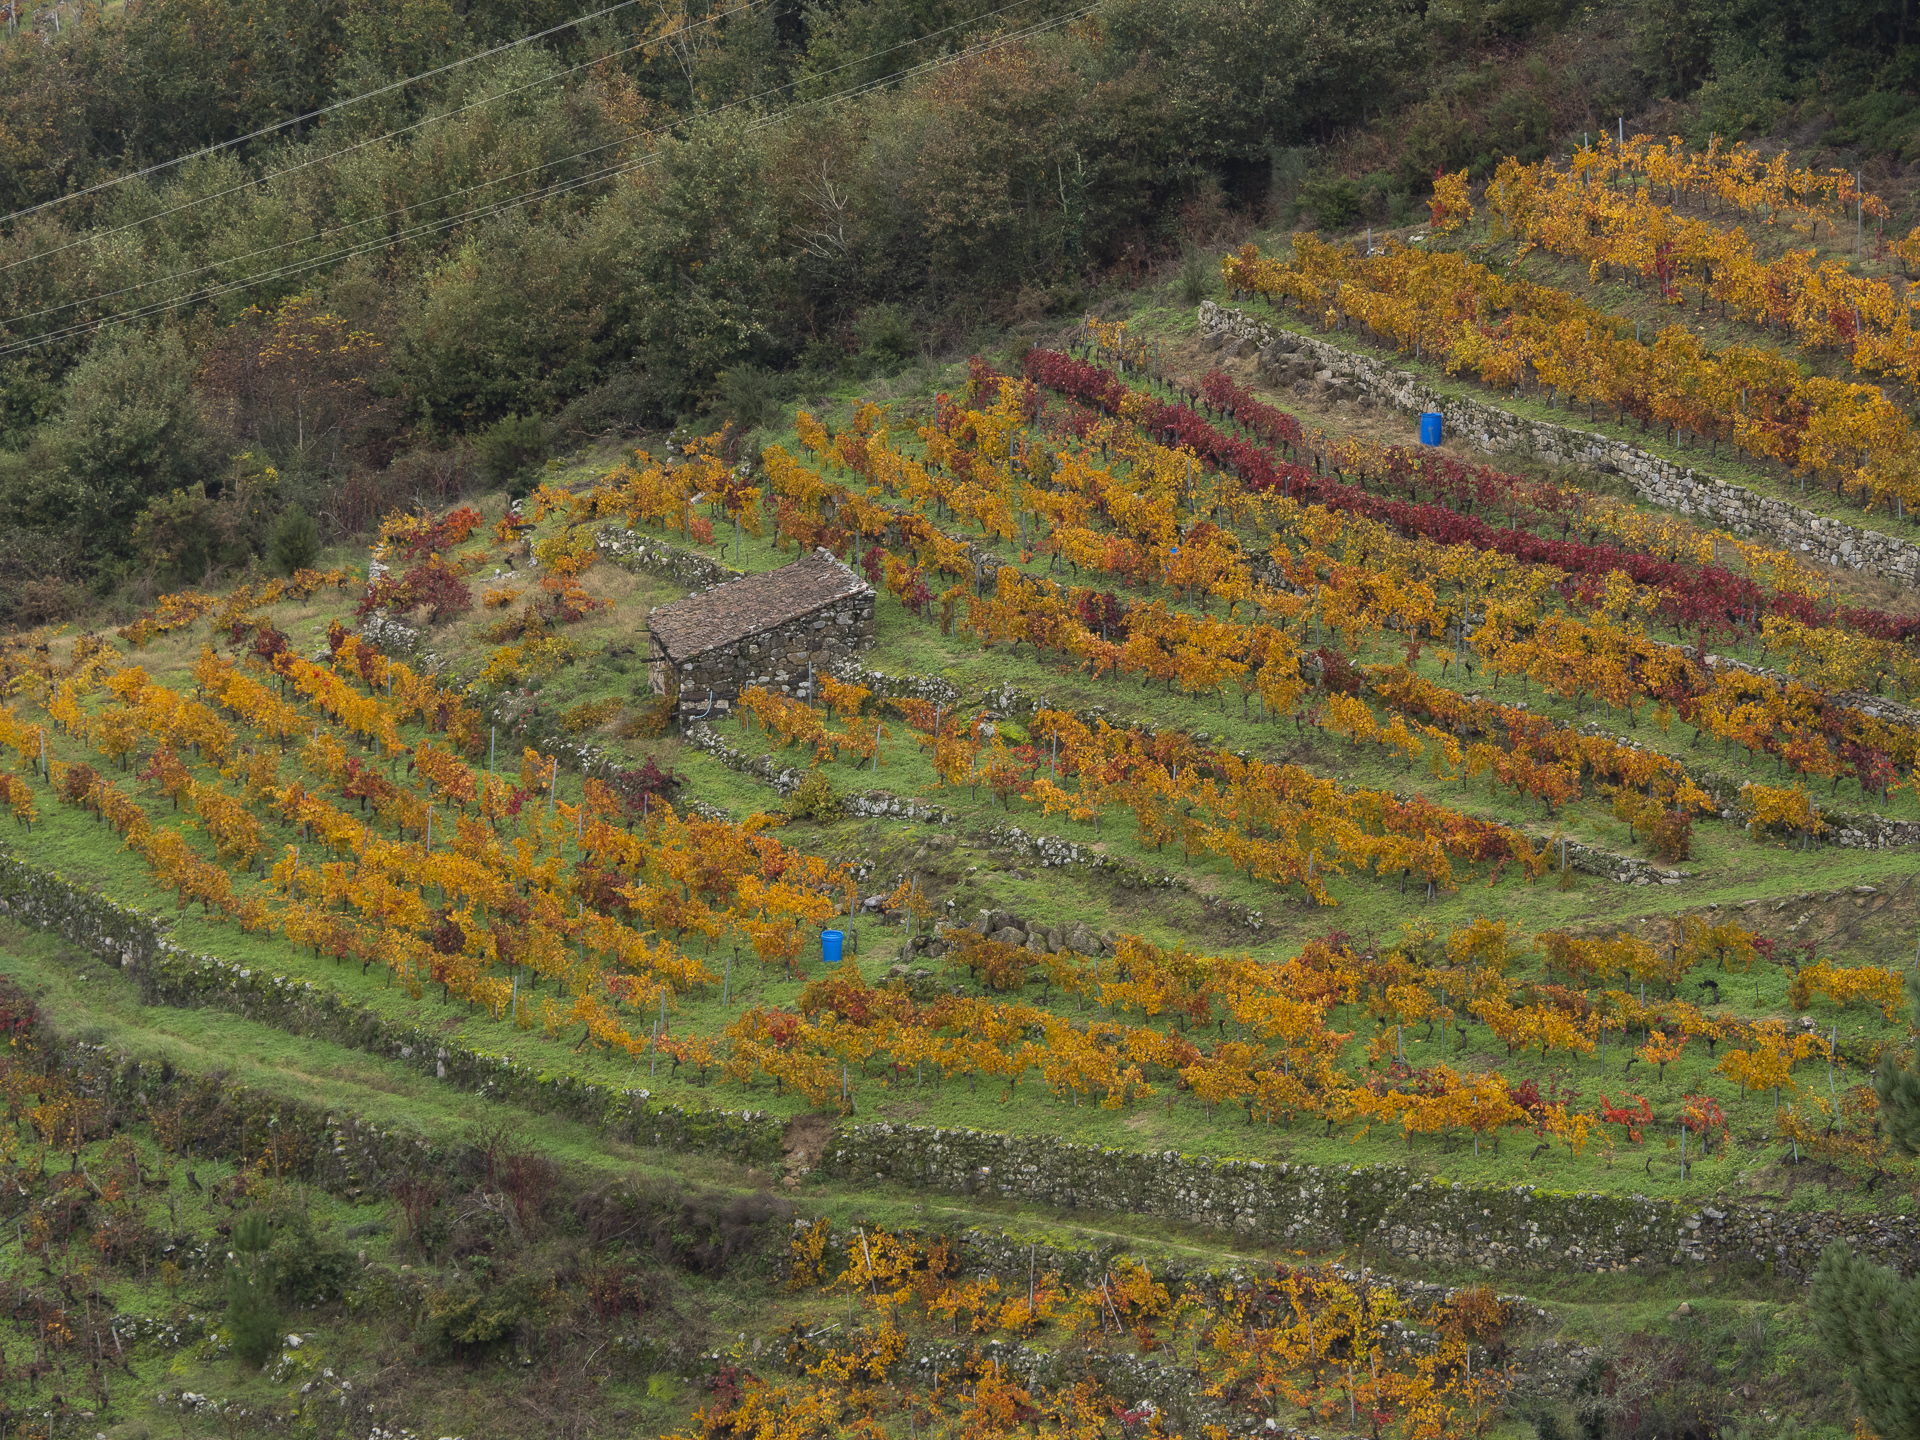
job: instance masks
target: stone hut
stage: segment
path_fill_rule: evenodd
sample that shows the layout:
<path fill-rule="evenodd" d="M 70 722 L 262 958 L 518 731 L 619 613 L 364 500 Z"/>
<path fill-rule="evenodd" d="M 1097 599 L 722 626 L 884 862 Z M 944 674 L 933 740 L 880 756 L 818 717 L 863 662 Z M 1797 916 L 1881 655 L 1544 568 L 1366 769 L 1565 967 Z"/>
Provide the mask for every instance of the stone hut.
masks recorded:
<path fill-rule="evenodd" d="M 670 666 L 679 684 L 678 718 L 683 729 L 692 721 L 729 715 L 743 689 L 755 684 L 781 693 L 807 695 L 810 669 L 824 673 L 836 662 L 873 644 L 876 592 L 858 573 L 821 549 L 793 563 L 770 572 L 745 576 L 652 611 L 649 616 L 651 676 L 655 693 L 666 693 Z"/>

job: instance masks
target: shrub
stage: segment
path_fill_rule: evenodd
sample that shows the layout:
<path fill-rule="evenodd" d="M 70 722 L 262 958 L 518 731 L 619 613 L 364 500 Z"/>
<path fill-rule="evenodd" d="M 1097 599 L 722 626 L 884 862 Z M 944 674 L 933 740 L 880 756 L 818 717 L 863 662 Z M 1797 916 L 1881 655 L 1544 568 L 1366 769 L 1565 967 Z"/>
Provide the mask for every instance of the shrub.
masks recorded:
<path fill-rule="evenodd" d="M 583 702 L 564 711 L 560 718 L 561 728 L 568 734 L 577 735 L 598 727 L 621 709 L 623 702 L 617 697 Z"/>
<path fill-rule="evenodd" d="M 1319 228 L 1336 230 L 1350 227 L 1361 215 L 1360 187 L 1350 178 L 1338 176 L 1328 177 L 1322 176 L 1308 181 L 1301 186 L 1298 195 L 1299 202 L 1312 211 Z"/>
<path fill-rule="evenodd" d="M 1196 305 L 1213 293 L 1218 275 L 1218 270 L 1204 251 L 1196 248 L 1188 251 L 1183 259 L 1179 282 L 1179 289 L 1183 301 L 1190 305 Z"/>
<path fill-rule="evenodd" d="M 321 549 L 318 527 L 313 518 L 297 505 L 286 510 L 276 519 L 268 540 L 268 560 L 278 573 L 291 576 L 299 570 L 312 567 Z"/>
<path fill-rule="evenodd" d="M 1683 809 L 1666 809 L 1654 818 L 1650 826 L 1650 838 L 1660 859 L 1668 863 L 1676 863 L 1690 858 L 1692 815 Z"/>
<path fill-rule="evenodd" d="M 789 818 L 805 818 L 823 822 L 838 818 L 842 812 L 841 801 L 828 777 L 822 769 L 815 767 L 809 771 L 806 777 L 789 795 L 785 809 Z"/>
<path fill-rule="evenodd" d="M 1364 686 L 1364 677 L 1347 657 L 1332 649 L 1322 647 L 1313 652 L 1320 662 L 1322 683 L 1329 694 L 1360 695 Z"/>
<path fill-rule="evenodd" d="M 432 1353 L 449 1353 L 467 1360 L 514 1336 L 523 1322 L 531 1318 L 537 1306 L 531 1280 L 523 1274 L 511 1274 L 496 1282 L 489 1266 L 477 1265 L 451 1285 L 429 1287 L 424 1294 L 420 1341 Z"/>
<path fill-rule="evenodd" d="M 608 786 L 620 803 L 624 817 L 629 825 L 646 814 L 652 797 L 670 798 L 676 789 L 685 783 L 685 777 L 674 771 L 661 769 L 653 756 L 648 755 L 640 767 L 621 770 L 608 779 Z"/>
<path fill-rule="evenodd" d="M 86 803 L 99 777 L 90 765 L 82 762 L 69 766 L 61 780 L 60 794 L 63 801 L 72 805 L 81 805 Z"/>
<path fill-rule="evenodd" d="M 471 588 L 437 556 L 396 579 L 390 574 L 382 577 L 370 589 L 355 612 L 362 620 L 374 611 L 384 609 L 399 615 L 425 605 L 429 611 L 429 623 L 439 623 L 470 610 L 473 602 Z"/>
<path fill-rule="evenodd" d="M 869 307 L 854 324 L 854 333 L 861 346 L 860 355 L 862 367 L 871 373 L 888 373 L 901 367 L 917 349 L 907 313 L 900 307 L 887 302 Z"/>
<path fill-rule="evenodd" d="M 741 363 L 717 375 L 715 389 L 707 407 L 715 420 L 732 424 L 738 434 L 767 424 L 775 418 L 789 394 L 789 388 L 778 373 L 756 364 Z"/>
<path fill-rule="evenodd" d="M 600 435 L 609 432 L 634 433 L 657 417 L 652 394 L 643 375 L 631 370 L 614 372 L 600 385 L 570 401 L 556 417 L 555 428 L 576 436 Z"/>
<path fill-rule="evenodd" d="M 309 1305 L 344 1296 L 359 1268 L 352 1253 L 314 1230 L 309 1211 L 304 1204 L 275 1206 L 275 1232 L 267 1255 L 274 1294 L 294 1305 Z"/>
<path fill-rule="evenodd" d="M 509 487 L 546 458 L 551 442 L 548 429 L 541 417 L 510 414 L 480 433 L 476 441 L 475 450 L 481 471 L 491 482 Z"/>

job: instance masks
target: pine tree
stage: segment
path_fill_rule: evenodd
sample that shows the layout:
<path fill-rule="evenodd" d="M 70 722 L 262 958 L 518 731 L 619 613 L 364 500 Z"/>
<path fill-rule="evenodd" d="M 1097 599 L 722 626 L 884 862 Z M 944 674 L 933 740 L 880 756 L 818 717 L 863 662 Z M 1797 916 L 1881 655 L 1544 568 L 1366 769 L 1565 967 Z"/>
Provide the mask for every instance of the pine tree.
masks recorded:
<path fill-rule="evenodd" d="M 1920 1154 L 1920 1051 L 1906 1067 L 1898 1066 L 1890 1052 L 1883 1056 L 1874 1082 L 1880 1105 L 1880 1123 L 1895 1146 L 1908 1155 Z M 1910 972 L 1907 979 L 1908 999 L 1916 1020 L 1920 1020 L 1920 972 Z"/>
<path fill-rule="evenodd" d="M 275 1352 L 279 1343 L 279 1314 L 273 1300 L 273 1266 L 267 1252 L 271 1239 L 266 1217 L 255 1214 L 244 1217 L 234 1227 L 232 1238 L 236 1258 L 228 1263 L 226 1274 L 228 1300 L 226 1327 L 234 1354 L 249 1365 L 260 1366 Z"/>
<path fill-rule="evenodd" d="M 1812 1279 L 1810 1305 L 1815 1326 L 1827 1348 L 1846 1368 L 1865 1420 L 1882 1436 L 1920 1435 L 1920 1281 L 1904 1280 L 1893 1271 L 1855 1255 L 1845 1242 L 1836 1241 L 1826 1249 Z"/>

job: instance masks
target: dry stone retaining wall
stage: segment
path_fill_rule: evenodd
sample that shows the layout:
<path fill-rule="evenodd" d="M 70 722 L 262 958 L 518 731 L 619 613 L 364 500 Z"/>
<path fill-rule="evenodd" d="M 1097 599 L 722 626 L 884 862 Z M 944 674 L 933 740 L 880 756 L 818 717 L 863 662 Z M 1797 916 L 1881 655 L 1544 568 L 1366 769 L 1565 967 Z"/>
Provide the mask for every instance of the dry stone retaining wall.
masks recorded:
<path fill-rule="evenodd" d="M 1328 342 L 1253 319 L 1241 311 L 1205 301 L 1198 311 L 1203 343 L 1237 342 L 1251 347 L 1266 371 L 1295 355 L 1309 355 L 1316 371 L 1380 404 L 1411 412 L 1439 412 L 1450 435 L 1467 439 L 1487 454 L 1523 453 L 1552 464 L 1586 469 L 1624 477 L 1644 501 L 1769 543 L 1817 562 L 1868 572 L 1911 585 L 1920 583 L 1920 545 L 1836 520 L 1694 471 L 1620 440 L 1570 426 L 1524 418 L 1475 399 L 1442 395 L 1423 383 L 1414 372 L 1395 368 L 1389 361 L 1347 351 Z"/>
<path fill-rule="evenodd" d="M 1796 1277 L 1807 1274 L 1828 1242 L 1839 1238 L 1908 1273 L 1920 1255 L 1920 1220 L 1816 1211 L 1792 1212 L 1733 1202 L 1695 1207 L 1642 1197 L 1557 1192 L 1529 1187 L 1493 1189 L 1429 1180 L 1401 1166 L 1323 1167 L 1156 1152 L 1140 1153 L 1063 1142 L 1052 1138 L 869 1123 L 841 1128 L 825 1148 L 818 1169 L 834 1178 L 1012 1199 L 1062 1208 L 1122 1211 L 1235 1231 L 1296 1248 L 1327 1249 L 1362 1244 L 1415 1262 L 1511 1270 L 1606 1270 L 1697 1263 L 1758 1264 Z"/>
<path fill-rule="evenodd" d="M 1430 1180 L 1402 1166 L 1324 1167 L 1072 1144 L 1052 1137 L 886 1124 L 850 1124 L 835 1130 L 815 1167 L 826 1176 L 858 1183 L 888 1183 L 952 1194 L 986 1194 L 1063 1208 L 1154 1215 L 1306 1248 L 1342 1248 L 1360 1242 L 1409 1260 L 1506 1270 L 1592 1270 L 1709 1263 L 1760 1264 L 1797 1277 L 1807 1273 L 1826 1244 L 1837 1238 L 1909 1274 L 1920 1256 L 1920 1218 L 1787 1210 L 1734 1201 L 1694 1207 L 1641 1197 L 1479 1187 Z M 103 962 L 133 971 L 147 1003 L 224 1009 L 298 1035 L 309 1035 L 401 1061 L 471 1093 L 577 1119 L 642 1145 L 725 1154 L 744 1163 L 778 1165 L 787 1121 L 764 1112 L 691 1109 L 460 1045 L 428 1029 L 396 1022 L 334 990 L 186 951 L 168 941 L 155 920 L 8 854 L 0 854 L 0 915 L 52 931 Z M 340 1134 L 333 1141 L 358 1174 L 397 1164 L 394 1136 Z"/>
<path fill-rule="evenodd" d="M 776 1164 L 781 1156 L 786 1122 L 765 1113 L 685 1108 L 654 1101 L 646 1090 L 621 1089 L 451 1042 L 436 1030 L 392 1020 L 334 989 L 187 951 L 168 940 L 156 920 L 10 855 L 0 854 L 0 915 L 53 931 L 78 949 L 135 975 L 146 1004 L 226 1010 L 295 1035 L 318 1038 L 404 1063 L 482 1098 L 504 1100 L 602 1127 L 635 1143 L 721 1153 L 748 1164 Z"/>
<path fill-rule="evenodd" d="M 699 591 L 742 578 L 745 572 L 730 569 L 704 556 L 678 548 L 637 531 L 611 526 L 602 529 L 595 536 L 595 546 L 617 564 L 625 568 L 674 580 Z"/>
<path fill-rule="evenodd" d="M 778 765 L 771 753 L 755 756 L 728 743 L 710 724 L 697 721 L 686 731 L 685 744 L 710 753 L 727 768 L 765 780 L 782 799 L 790 794 L 810 773 L 803 767 Z M 863 818 L 890 818 L 946 825 L 954 822 L 955 817 L 945 806 L 879 789 L 840 796 L 840 803 L 846 813 Z"/>

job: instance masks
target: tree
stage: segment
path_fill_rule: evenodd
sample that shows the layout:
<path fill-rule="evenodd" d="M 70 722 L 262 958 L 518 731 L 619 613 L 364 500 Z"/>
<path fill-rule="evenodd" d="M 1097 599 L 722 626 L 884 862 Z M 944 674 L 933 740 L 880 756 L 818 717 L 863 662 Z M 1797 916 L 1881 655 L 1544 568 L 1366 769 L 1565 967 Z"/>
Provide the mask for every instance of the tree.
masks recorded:
<path fill-rule="evenodd" d="M 1257 0 L 1244 4 L 1221 0 L 1128 0 L 1105 16 L 1115 54 L 1139 54 L 1158 75 L 1167 96 L 1173 146 L 1223 158 L 1248 159 L 1271 143 L 1291 143 L 1347 119 L 1390 84 L 1411 58 L 1422 32 L 1412 7 L 1381 0 L 1341 7 L 1314 6 L 1294 0 Z"/>
<path fill-rule="evenodd" d="M 66 379 L 62 412 L 49 428 L 50 446 L 60 466 L 64 506 L 82 538 L 86 559 L 95 567 L 128 556 L 134 522 L 148 502 L 200 484 L 217 462 L 219 446 L 193 389 L 194 365 L 183 340 L 171 331 L 108 333 Z"/>
<path fill-rule="evenodd" d="M 279 1346 L 279 1314 L 272 1297 L 273 1267 L 267 1252 L 272 1237 L 264 1215 L 251 1214 L 236 1222 L 231 1236 L 235 1254 L 226 1267 L 227 1308 L 226 1325 L 234 1354 L 253 1367 L 263 1365 Z"/>
<path fill-rule="evenodd" d="M 955 284 L 1014 284 L 1052 274 L 1059 266 L 1080 219 L 1069 179 L 1076 163 L 1065 125 L 1075 106 L 1078 81 L 1060 56 L 1036 49 L 1009 47 L 962 61 L 941 74 L 917 99 L 921 108 L 905 106 L 900 120 L 915 126 L 919 144 L 916 168 L 906 183 L 925 226 L 925 257 L 935 293 L 949 293 Z"/>
<path fill-rule="evenodd" d="M 601 268 L 598 249 L 565 223 L 539 223 L 523 214 L 497 222 L 470 240 L 402 304 L 392 353 L 394 369 L 417 412 L 442 425 L 488 421 L 512 411 L 546 413 L 594 385 L 609 351 L 606 296 L 616 289 Z"/>
<path fill-rule="evenodd" d="M 1880 1121 L 1888 1136 L 1903 1153 L 1910 1155 L 1920 1154 L 1920 1054 L 1916 1054 L 1905 1066 L 1900 1065 L 1890 1049 L 1882 1056 L 1874 1084 L 1880 1103 Z M 1910 973 L 1907 980 L 1909 1003 L 1916 1017 L 1920 1017 L 1920 974 Z"/>
<path fill-rule="evenodd" d="M 620 191 L 600 213 L 598 241 L 606 247 L 616 279 L 607 292 L 620 296 L 613 333 L 628 345 L 645 372 L 655 406 L 666 415 L 677 412 L 693 394 L 710 387 L 718 373 L 753 355 L 769 338 L 777 306 L 784 297 L 792 267 L 765 176 L 762 149 L 752 132 L 736 125 L 703 119 L 689 127 L 687 137 L 662 144 L 656 164 L 640 172 L 639 182 Z"/>
<path fill-rule="evenodd" d="M 1874 1431 L 1887 1436 L 1920 1434 L 1920 1280 L 1902 1280 L 1895 1272 L 1854 1254 L 1845 1242 L 1835 1241 L 1823 1254 L 1811 1283 L 1810 1306 L 1815 1327 L 1830 1353 L 1844 1366 L 1864 1416 Z"/>
<path fill-rule="evenodd" d="M 380 341 L 322 307 L 312 294 L 299 294 L 284 301 L 271 313 L 254 306 L 214 339 L 198 379 L 211 408 L 238 441 L 260 447 L 279 468 L 301 479 L 340 469 L 354 446 L 369 437 L 385 414 L 386 404 L 371 384 L 385 358 Z"/>
<path fill-rule="evenodd" d="M 284 574 L 291 575 L 301 569 L 310 567 L 319 554 L 320 542 L 317 525 L 311 516 L 297 505 L 281 513 L 275 523 L 269 538 L 268 557 L 274 568 Z"/>

